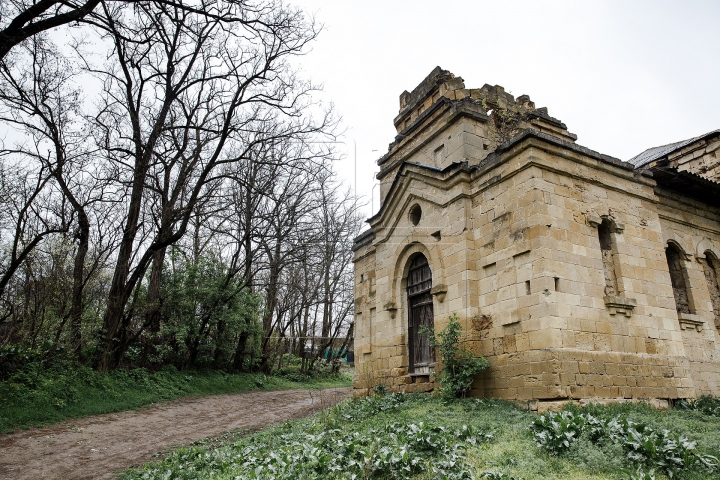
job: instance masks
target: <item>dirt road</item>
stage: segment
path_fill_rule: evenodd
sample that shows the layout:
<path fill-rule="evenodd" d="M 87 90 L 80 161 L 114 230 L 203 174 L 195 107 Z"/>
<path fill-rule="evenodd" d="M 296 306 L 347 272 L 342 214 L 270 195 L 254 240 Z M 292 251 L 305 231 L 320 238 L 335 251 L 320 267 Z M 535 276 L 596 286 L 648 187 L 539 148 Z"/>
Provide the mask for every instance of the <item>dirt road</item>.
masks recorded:
<path fill-rule="evenodd" d="M 172 447 L 239 429 L 257 429 L 305 416 L 336 403 L 350 395 L 350 387 L 317 391 L 297 390 L 246 392 L 242 393 L 190 398 L 159 404 L 137 411 L 130 411 L 71 420 L 42 429 L 34 429 L 10 435 L 0 435 L 0 479 L 107 479 L 132 466 L 152 460 L 152 455 Z"/>

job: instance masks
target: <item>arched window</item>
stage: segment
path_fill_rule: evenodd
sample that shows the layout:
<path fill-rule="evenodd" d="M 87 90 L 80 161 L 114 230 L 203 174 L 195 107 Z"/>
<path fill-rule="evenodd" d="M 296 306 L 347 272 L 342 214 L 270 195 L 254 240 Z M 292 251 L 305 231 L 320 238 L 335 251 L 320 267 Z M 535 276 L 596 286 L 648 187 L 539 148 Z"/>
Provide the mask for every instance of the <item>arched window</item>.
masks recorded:
<path fill-rule="evenodd" d="M 720 261 L 711 251 L 706 251 L 704 261 L 701 261 L 707 282 L 715 317 L 715 322 L 717 326 L 720 326 L 720 284 L 719 280 L 720 274 Z"/>
<path fill-rule="evenodd" d="M 431 293 L 432 283 L 432 274 L 426 257 L 420 253 L 412 257 L 407 279 L 408 330 L 409 373 L 429 373 L 431 367 L 435 362 L 434 349 L 430 347 L 428 338 L 420 333 L 421 327 L 425 326 L 432 330 L 434 326 L 433 302 Z"/>
<path fill-rule="evenodd" d="M 684 255 L 675 244 L 670 243 L 666 249 L 666 254 L 672 285 L 677 312 L 691 314 L 691 304 L 687 286 L 687 278 L 684 265 Z"/>
<path fill-rule="evenodd" d="M 605 218 L 598 227 L 598 232 L 603 262 L 603 266 L 605 278 L 605 296 L 616 296 L 620 295 L 618 284 L 615 262 L 615 255 L 613 241 L 611 234 L 611 223 Z"/>

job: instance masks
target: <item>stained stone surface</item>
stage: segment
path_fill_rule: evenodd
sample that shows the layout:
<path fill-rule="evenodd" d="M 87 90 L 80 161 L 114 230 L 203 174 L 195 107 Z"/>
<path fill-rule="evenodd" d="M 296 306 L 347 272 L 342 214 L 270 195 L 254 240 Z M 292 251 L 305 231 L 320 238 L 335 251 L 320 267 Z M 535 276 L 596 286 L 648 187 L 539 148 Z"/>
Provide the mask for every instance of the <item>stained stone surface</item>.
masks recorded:
<path fill-rule="evenodd" d="M 580 146 L 565 125 L 523 95 L 516 99 L 498 85 L 467 90 L 462 79 L 437 67 L 415 90 L 401 94 L 401 109 L 394 122 L 399 134 L 379 161 L 382 207 L 369 221 L 370 230 L 360 235 L 355 242 L 355 395 L 381 383 L 396 391 L 429 391 L 436 387 L 434 376 L 408 374 L 408 316 L 406 284 L 409 265 L 418 253 L 425 255 L 432 271 L 434 326 L 439 332 L 453 313 L 461 319 L 464 346 L 488 359 L 491 367 L 474 382 L 472 395 L 510 399 L 540 409 L 544 402 L 651 399 L 656 403 L 708 394 L 720 395 L 720 337 L 715 323 L 718 291 L 704 265 L 706 256 L 720 258 L 720 192 L 718 163 L 720 130 L 645 154 L 641 161 L 625 162 Z M 669 246 L 676 250 L 675 270 L 682 278 L 686 305 L 678 309 L 666 253 Z M 601 248 L 598 227 L 604 223 L 610 226 L 607 248 Z M 419 222 L 411 213 L 417 204 L 422 212 Z"/>

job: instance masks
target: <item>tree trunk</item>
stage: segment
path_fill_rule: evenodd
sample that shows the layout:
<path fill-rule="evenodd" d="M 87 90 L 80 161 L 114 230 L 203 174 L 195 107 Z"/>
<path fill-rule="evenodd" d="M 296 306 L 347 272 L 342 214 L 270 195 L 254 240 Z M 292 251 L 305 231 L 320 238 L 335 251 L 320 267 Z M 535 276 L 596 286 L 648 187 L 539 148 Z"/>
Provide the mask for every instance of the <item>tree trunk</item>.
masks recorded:
<path fill-rule="evenodd" d="M 161 307 L 160 290 L 165 257 L 167 248 L 163 247 L 154 253 L 153 258 L 148 286 L 146 308 L 145 319 L 145 323 L 151 333 L 155 334 L 159 332 L 160 328 Z"/>

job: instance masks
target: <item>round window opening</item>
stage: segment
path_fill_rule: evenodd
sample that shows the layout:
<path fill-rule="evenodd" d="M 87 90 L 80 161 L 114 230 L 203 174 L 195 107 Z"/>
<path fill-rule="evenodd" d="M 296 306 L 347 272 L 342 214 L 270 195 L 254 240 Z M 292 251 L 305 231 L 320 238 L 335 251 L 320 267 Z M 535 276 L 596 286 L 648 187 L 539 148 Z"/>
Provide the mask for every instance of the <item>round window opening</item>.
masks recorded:
<path fill-rule="evenodd" d="M 421 207 L 417 204 L 416 204 L 410 208 L 410 217 L 411 221 L 415 226 L 419 224 L 420 221 L 422 216 L 422 212 Z"/>

